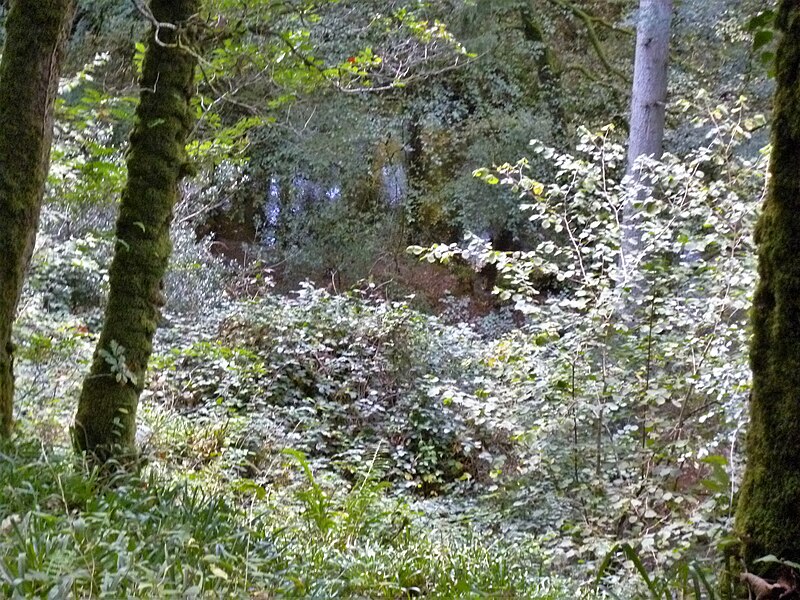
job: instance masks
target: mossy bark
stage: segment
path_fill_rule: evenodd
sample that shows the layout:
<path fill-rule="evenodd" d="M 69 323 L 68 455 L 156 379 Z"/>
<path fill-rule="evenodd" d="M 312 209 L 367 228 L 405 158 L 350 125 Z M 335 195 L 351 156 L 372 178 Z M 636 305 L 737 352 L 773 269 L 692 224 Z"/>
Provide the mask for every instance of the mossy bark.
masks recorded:
<path fill-rule="evenodd" d="M 750 354 L 753 382 L 750 404 L 750 422 L 746 445 L 747 465 L 741 489 L 736 519 L 736 530 L 742 542 L 743 556 L 748 567 L 758 557 L 769 554 L 800 563 L 800 4 L 795 0 L 783 0 L 779 7 L 778 27 L 782 34 L 778 47 L 772 137 L 771 175 L 767 197 L 756 230 L 759 265 L 759 279 L 753 305 L 753 335 Z"/>
<path fill-rule="evenodd" d="M 74 0 L 16 0 L 12 5 L 5 22 L 6 38 L 0 65 L 0 437 L 10 436 L 13 424 L 13 402 L 14 392 L 12 327 L 22 289 L 24 277 L 34 246 L 46 177 L 48 170 L 53 128 L 53 109 L 66 40 L 74 13 Z"/>
<path fill-rule="evenodd" d="M 110 292 L 103 325 L 90 372 L 84 382 L 75 419 L 73 439 L 77 449 L 89 453 L 100 461 L 128 457 L 135 453 L 136 412 L 163 303 L 162 282 L 171 251 L 170 230 L 174 206 L 179 194 L 178 184 L 188 168 L 185 146 L 193 121 L 190 103 L 194 88 L 195 56 L 189 49 L 193 41 L 191 18 L 199 10 L 199 0 L 151 0 L 150 9 L 158 23 L 171 25 L 152 28 L 145 53 L 140 99 L 128 152 L 128 180 L 122 196 L 117 224 L 115 253 L 110 269 Z"/>
<path fill-rule="evenodd" d="M 541 92 L 549 107 L 553 121 L 553 137 L 559 140 L 567 135 L 567 118 L 565 108 L 566 99 L 561 80 L 561 73 L 557 63 L 557 59 L 552 49 L 547 43 L 543 29 L 534 16 L 535 7 L 532 3 L 521 8 L 522 30 L 525 40 L 534 45 L 536 54 L 535 61 Z"/>

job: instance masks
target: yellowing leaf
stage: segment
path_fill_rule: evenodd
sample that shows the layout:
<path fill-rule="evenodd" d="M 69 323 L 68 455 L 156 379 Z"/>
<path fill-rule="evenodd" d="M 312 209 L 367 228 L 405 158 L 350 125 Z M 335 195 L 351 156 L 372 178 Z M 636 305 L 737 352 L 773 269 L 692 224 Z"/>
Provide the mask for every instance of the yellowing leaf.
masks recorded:
<path fill-rule="evenodd" d="M 228 580 L 229 578 L 226 572 L 216 566 L 212 565 L 209 568 L 212 574 L 217 577 L 221 579 Z"/>

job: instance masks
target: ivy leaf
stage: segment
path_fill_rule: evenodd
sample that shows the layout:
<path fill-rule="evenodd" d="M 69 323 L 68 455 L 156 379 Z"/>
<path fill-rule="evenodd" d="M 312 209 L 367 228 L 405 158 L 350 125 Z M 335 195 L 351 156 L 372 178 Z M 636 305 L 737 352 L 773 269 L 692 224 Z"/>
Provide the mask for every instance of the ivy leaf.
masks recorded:
<path fill-rule="evenodd" d="M 774 37 L 774 30 L 764 30 L 757 31 L 754 37 L 753 46 L 753 50 L 756 51 L 770 43 Z"/>
<path fill-rule="evenodd" d="M 765 26 L 773 24 L 775 20 L 775 14 L 774 10 L 767 10 L 761 12 L 757 15 L 749 20 L 745 27 L 746 30 L 752 32 L 764 28 Z"/>

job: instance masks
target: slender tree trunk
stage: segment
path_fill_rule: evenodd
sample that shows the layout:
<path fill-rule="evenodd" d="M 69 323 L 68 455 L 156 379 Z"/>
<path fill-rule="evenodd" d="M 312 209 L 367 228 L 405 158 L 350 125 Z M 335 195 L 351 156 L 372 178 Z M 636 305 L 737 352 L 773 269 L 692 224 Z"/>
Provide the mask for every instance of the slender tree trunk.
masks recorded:
<path fill-rule="evenodd" d="M 795 0 L 781 0 L 777 24 L 783 34 L 778 44 L 772 135 L 771 175 L 768 192 L 756 230 L 759 265 L 759 276 L 752 313 L 753 333 L 750 357 L 753 375 L 749 428 L 746 445 L 747 466 L 742 484 L 735 527 L 743 545 L 743 556 L 749 568 L 755 558 L 769 554 L 800 563 L 800 260 L 800 91 L 800 4 Z"/>
<path fill-rule="evenodd" d="M 561 80 L 561 75 L 555 54 L 547 42 L 541 26 L 534 17 L 535 5 L 531 3 L 521 9 L 522 30 L 525 39 L 535 45 L 537 73 L 540 85 L 540 90 L 550 109 L 553 126 L 552 131 L 555 138 L 565 137 L 567 133 L 567 118 L 565 108 L 565 97 Z"/>
<path fill-rule="evenodd" d="M 643 155 L 658 158 L 662 155 L 667 89 L 667 76 L 672 0 L 640 0 L 632 93 L 627 173 L 632 179 L 635 188 L 626 202 L 623 213 L 622 252 L 623 269 L 630 276 L 635 265 L 630 263 L 637 253 L 641 240 L 641 231 L 636 221 L 637 210 L 635 205 L 647 196 L 648 183 L 641 179 L 636 168 L 636 160 Z"/>
<path fill-rule="evenodd" d="M 407 243 L 418 243 L 426 239 L 423 230 L 424 224 L 420 222 L 420 205 L 426 184 L 426 170 L 421 116 L 417 110 L 411 112 L 406 128 L 406 143 L 405 162 L 408 181 L 408 192 L 405 204 L 406 219 Z"/>
<path fill-rule="evenodd" d="M 135 455 L 136 411 L 163 303 L 162 282 L 171 251 L 169 231 L 175 203 L 179 195 L 178 182 L 188 171 L 185 145 L 193 120 L 190 106 L 196 60 L 192 50 L 192 26 L 187 22 L 199 9 L 200 0 L 152 0 L 150 8 L 155 19 L 162 24 L 151 31 L 145 55 L 140 99 L 127 160 L 128 180 L 122 196 L 116 230 L 117 240 L 110 270 L 110 293 L 103 326 L 90 373 L 84 382 L 73 429 L 73 438 L 77 449 L 93 454 L 98 461 Z"/>
<path fill-rule="evenodd" d="M 0 437 L 8 437 L 12 432 L 14 391 L 12 328 L 22 288 L 24 276 L 33 251 L 48 168 L 53 130 L 53 109 L 65 45 L 74 12 L 73 0 L 15 0 L 5 22 L 6 38 L 0 65 Z"/>

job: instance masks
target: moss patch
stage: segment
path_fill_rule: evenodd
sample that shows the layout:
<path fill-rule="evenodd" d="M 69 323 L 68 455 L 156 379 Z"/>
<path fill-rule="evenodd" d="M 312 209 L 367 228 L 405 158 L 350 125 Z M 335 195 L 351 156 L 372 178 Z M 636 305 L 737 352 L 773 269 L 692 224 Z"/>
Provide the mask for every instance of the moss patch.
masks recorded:
<path fill-rule="evenodd" d="M 74 13 L 74 0 L 55 0 L 48 2 L 33 0 L 19 0 L 12 5 L 5 24 L 7 34 L 0 64 L 0 438 L 11 434 L 14 387 L 11 332 L 25 273 L 33 250 L 48 167 L 52 137 L 53 108 L 68 30 Z"/>
<path fill-rule="evenodd" d="M 754 300 L 751 357 L 753 388 L 750 406 L 750 427 L 747 439 L 747 464 L 738 507 L 736 527 L 743 544 L 744 558 L 749 566 L 755 558 L 769 554 L 793 561 L 800 561 L 800 171 L 800 9 L 796 2 L 785 0 L 780 5 L 779 26 L 783 32 L 777 55 L 777 83 L 773 129 L 773 149 L 770 187 L 756 234 L 759 251 L 759 281 Z"/>
<path fill-rule="evenodd" d="M 163 302 L 162 281 L 171 251 L 169 231 L 174 207 L 179 195 L 178 184 L 185 171 L 185 145 L 192 123 L 191 101 L 196 59 L 190 50 L 193 34 L 188 20 L 199 11 L 199 0 L 153 0 L 151 9 L 158 22 L 178 24 L 178 30 L 165 29 L 151 31 L 144 59 L 141 97 L 131 138 L 127 164 L 128 180 L 121 201 L 114 258 L 109 272 L 110 290 L 103 328 L 94 357 L 90 375 L 85 380 L 75 421 L 74 438 L 78 450 L 90 452 L 103 459 L 115 454 L 127 455 L 135 450 L 136 411 Z"/>

